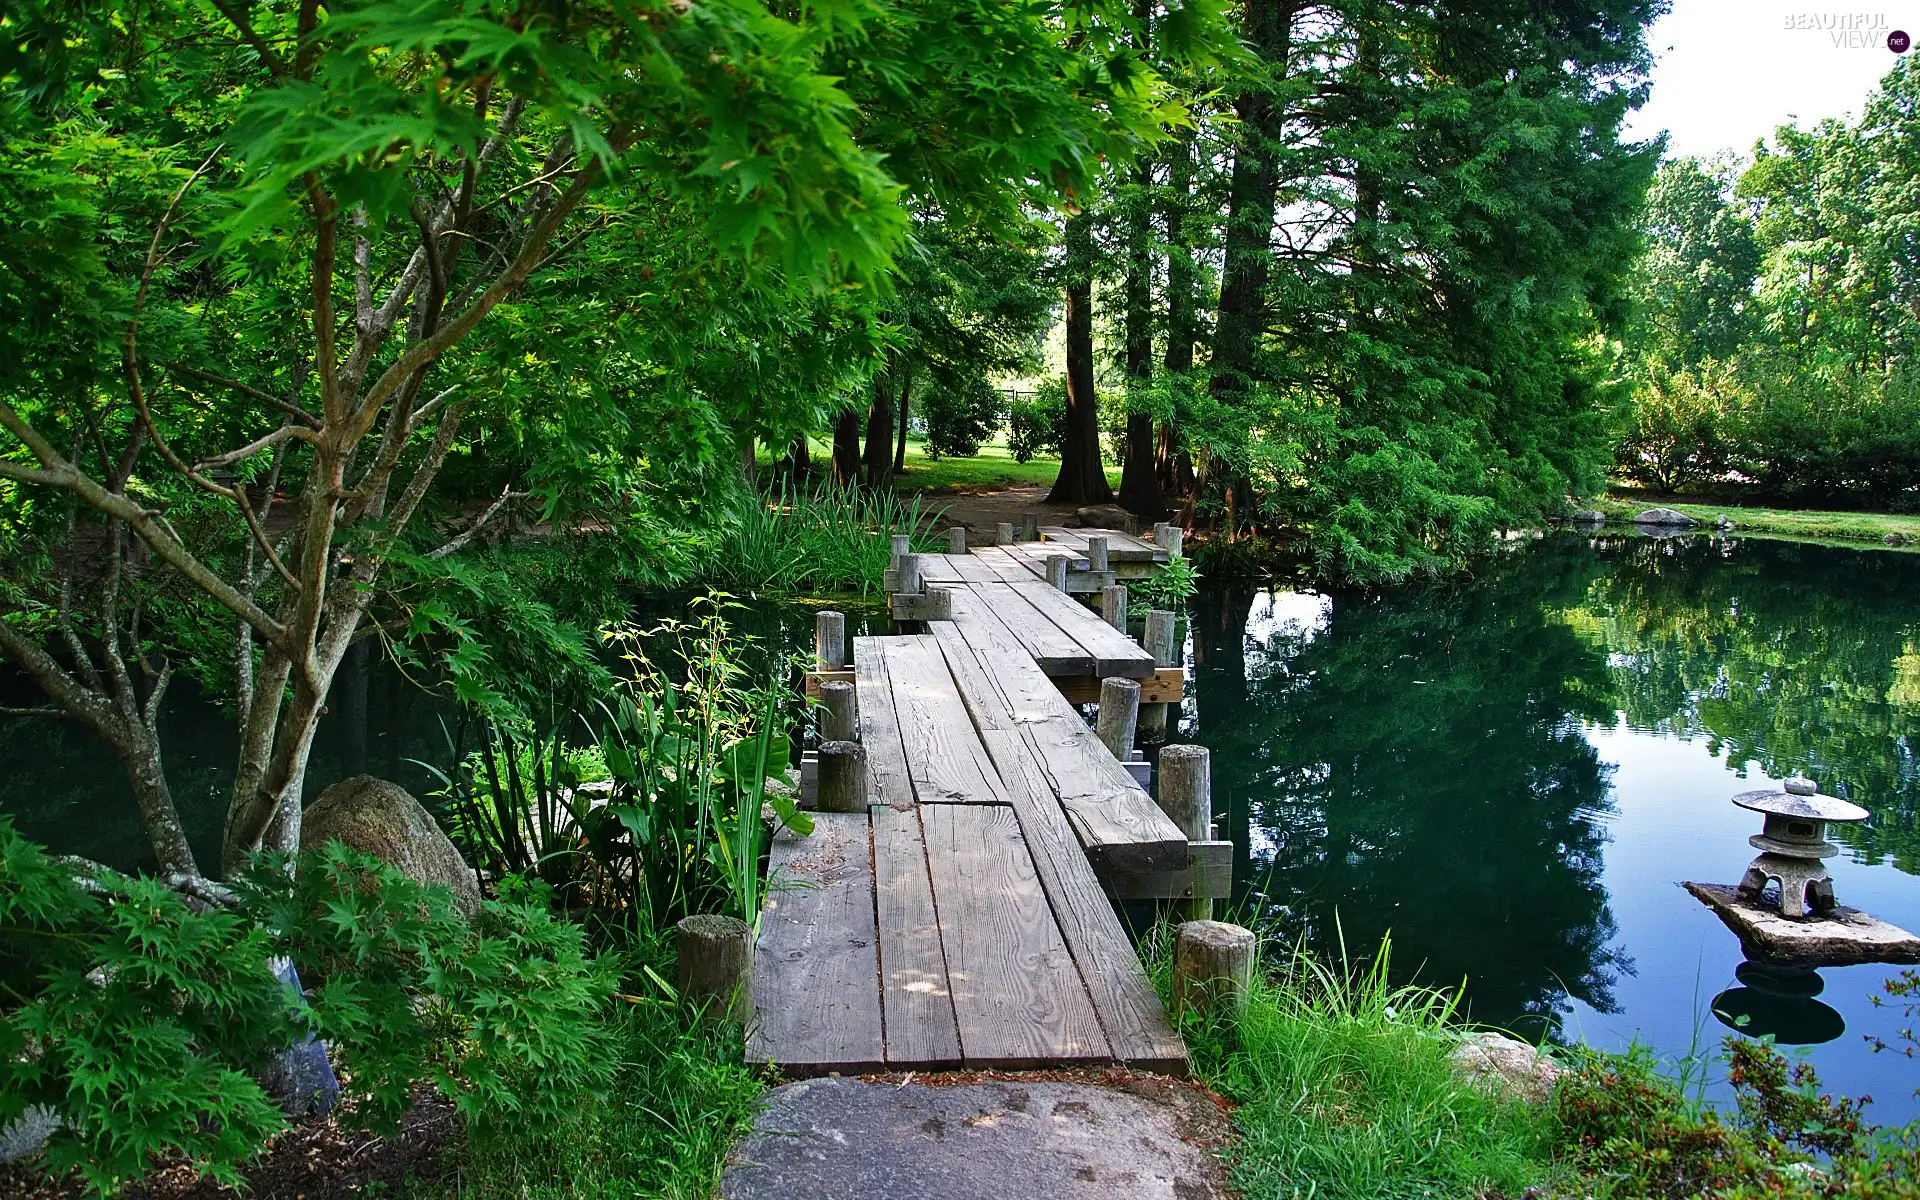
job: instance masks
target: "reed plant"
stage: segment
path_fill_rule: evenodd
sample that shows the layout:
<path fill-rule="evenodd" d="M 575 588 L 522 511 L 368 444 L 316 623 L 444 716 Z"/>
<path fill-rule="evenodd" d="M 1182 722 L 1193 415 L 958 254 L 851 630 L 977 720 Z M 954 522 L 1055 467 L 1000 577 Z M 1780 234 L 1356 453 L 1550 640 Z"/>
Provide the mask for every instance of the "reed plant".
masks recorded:
<path fill-rule="evenodd" d="M 915 550 L 934 549 L 929 532 L 943 510 L 924 510 L 918 497 L 903 499 L 890 490 L 841 486 L 828 479 L 807 487 L 782 480 L 767 492 L 750 492 L 740 499 L 708 562 L 707 575 L 717 585 L 746 590 L 803 593 L 853 592 L 864 595 L 879 592 L 891 555 L 891 535 L 905 534 L 915 539 Z"/>
<path fill-rule="evenodd" d="M 451 774 L 437 772 L 451 831 L 489 875 L 535 874 L 554 887 L 569 908 L 591 911 L 606 925 L 643 937 L 695 912 L 724 912 L 756 923 L 763 891 L 761 871 L 768 835 L 764 811 L 801 834 L 812 828 L 786 788 L 791 723 L 801 704 L 781 669 L 753 680 L 743 659 L 748 639 L 734 633 L 728 614 L 739 607 L 720 592 L 694 599 L 689 619 L 668 620 L 646 631 L 623 625 L 603 630 L 603 639 L 620 663 L 618 686 L 583 709 L 550 716 L 540 729 L 490 722 L 484 743 Z"/>

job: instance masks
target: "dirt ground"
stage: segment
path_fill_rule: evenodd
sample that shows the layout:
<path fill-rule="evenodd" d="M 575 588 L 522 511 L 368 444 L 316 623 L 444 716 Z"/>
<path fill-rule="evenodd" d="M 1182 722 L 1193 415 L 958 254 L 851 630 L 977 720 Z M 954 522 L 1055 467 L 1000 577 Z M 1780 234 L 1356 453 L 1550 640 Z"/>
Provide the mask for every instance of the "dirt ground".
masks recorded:
<path fill-rule="evenodd" d="M 990 541 L 998 522 L 1008 522 L 1018 526 L 1024 514 L 1031 512 L 1038 514 L 1040 524 L 1072 528 L 1086 524 L 1079 515 L 1078 506 L 1067 504 L 1047 504 L 1045 497 L 1049 489 L 1044 486 L 1030 486 L 995 491 L 926 497 L 923 501 L 924 507 L 945 512 L 935 524 L 936 529 L 945 529 L 957 524 L 964 524 L 969 530 L 969 541 Z"/>

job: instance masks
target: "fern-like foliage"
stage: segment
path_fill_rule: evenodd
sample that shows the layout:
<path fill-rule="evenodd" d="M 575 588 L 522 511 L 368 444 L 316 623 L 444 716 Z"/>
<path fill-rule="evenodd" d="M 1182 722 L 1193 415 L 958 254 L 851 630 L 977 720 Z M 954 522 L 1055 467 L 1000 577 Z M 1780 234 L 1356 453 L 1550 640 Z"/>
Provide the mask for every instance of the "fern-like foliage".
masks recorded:
<path fill-rule="evenodd" d="M 102 873 L 82 879 L 0 819 L 0 985 L 0 1124 L 41 1105 L 62 1122 L 46 1147 L 46 1165 L 55 1172 L 77 1171 L 98 1194 L 111 1195 L 165 1159 L 184 1160 L 222 1185 L 240 1184 L 242 1168 L 287 1122 L 255 1076 L 268 1059 L 311 1031 L 324 1040 L 345 1077 L 349 1119 L 376 1130 L 395 1128 L 416 1085 L 430 1083 L 451 1099 L 476 1131 L 503 1120 L 547 1121 L 601 1093 L 611 1073 L 604 1017 L 617 978 L 610 960 L 589 955 L 580 928 L 553 917 L 544 887 L 509 880 L 469 923 L 447 896 L 339 843 L 289 859 L 264 857 L 235 885 L 236 907 L 208 910 L 153 880 Z M 291 958 L 310 990 L 297 997 L 270 968 L 277 957 Z"/>

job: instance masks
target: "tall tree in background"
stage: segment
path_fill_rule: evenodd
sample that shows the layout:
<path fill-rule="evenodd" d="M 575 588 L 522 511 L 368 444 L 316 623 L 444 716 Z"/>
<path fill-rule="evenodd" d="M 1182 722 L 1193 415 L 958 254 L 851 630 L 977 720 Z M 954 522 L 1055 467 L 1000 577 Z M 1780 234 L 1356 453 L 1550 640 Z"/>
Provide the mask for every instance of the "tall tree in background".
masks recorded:
<path fill-rule="evenodd" d="M 1091 212 L 1082 211 L 1069 216 L 1065 222 L 1063 276 L 1065 300 L 1064 321 L 1067 409 L 1061 446 L 1061 467 L 1047 497 L 1047 502 L 1086 505 L 1110 503 L 1114 496 L 1105 476 L 1100 441 L 1099 409 L 1096 391 L 1093 334 L 1093 287 L 1095 268 L 1095 242 Z"/>

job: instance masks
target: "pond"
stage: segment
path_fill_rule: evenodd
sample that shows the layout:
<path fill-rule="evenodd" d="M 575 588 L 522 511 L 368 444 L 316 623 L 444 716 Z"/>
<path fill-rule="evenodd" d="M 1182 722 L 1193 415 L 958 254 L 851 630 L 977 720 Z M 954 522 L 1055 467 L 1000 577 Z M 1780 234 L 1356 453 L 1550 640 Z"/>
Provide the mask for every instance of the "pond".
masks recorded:
<path fill-rule="evenodd" d="M 1844 851 L 1831 865 L 1840 901 L 1912 930 L 1920 920 L 1920 556 L 1699 537 L 1589 539 L 1568 534 L 1521 544 L 1482 563 L 1472 581 L 1358 596 L 1218 587 L 1197 600 L 1182 737 L 1213 748 L 1215 802 L 1239 850 L 1235 880 L 1268 929 L 1321 955 L 1365 960 L 1389 934 L 1395 977 L 1464 991 L 1467 1015 L 1493 1025 L 1619 1050 L 1637 1039 L 1670 1056 L 1715 1049 L 1727 1031 L 1710 1013 L 1743 961 L 1736 939 L 1678 881 L 1737 882 L 1759 817 L 1731 806 L 1729 796 L 1799 772 L 1873 811 L 1871 823 L 1829 831 Z M 1884 1123 L 1912 1118 L 1920 1073 L 1912 1060 L 1868 1045 L 1913 1023 L 1874 1001 L 1894 967 L 1827 968 L 1818 1000 L 1734 994 L 1719 1004 L 1777 1025 L 1781 1042 L 1826 1039 L 1810 1053 L 1828 1088 L 1877 1099 L 1870 1113 Z"/>
<path fill-rule="evenodd" d="M 1728 804 L 1730 795 L 1799 772 L 1874 811 L 1870 824 L 1833 831 L 1845 853 L 1831 864 L 1840 900 L 1912 930 L 1920 919 L 1920 556 L 1752 540 L 1554 537 L 1515 545 L 1481 563 L 1470 581 L 1359 594 L 1262 590 L 1252 584 L 1214 583 L 1194 602 L 1187 652 L 1190 682 L 1178 737 L 1212 747 L 1216 809 L 1237 847 L 1237 906 L 1283 942 L 1363 963 L 1390 934 L 1395 977 L 1463 991 L 1471 1019 L 1527 1033 L 1619 1049 L 1638 1039 L 1666 1055 L 1713 1050 L 1726 1030 L 1712 1017 L 1713 998 L 1735 987 L 1742 956 L 1733 937 L 1678 881 L 1737 881 L 1759 819 Z M 0 720 L 0 808 L 39 841 L 128 868 L 142 865 L 144 843 L 116 762 L 64 721 Z M 346 774 L 369 770 L 426 794 L 461 736 L 454 712 L 378 664 L 350 676 L 323 724 L 308 782 L 310 795 Z M 1873 1001 L 1894 968 L 1825 969 L 1821 996 L 1756 1010 L 1790 1039 L 1827 1038 L 1809 1051 L 1829 1089 L 1876 1097 L 1870 1115 L 1886 1123 L 1916 1115 L 1914 1060 L 1868 1046 L 1912 1023 Z M 162 729 L 168 764 L 198 852 L 213 862 L 233 752 L 232 715 L 179 684 Z M 810 649 L 813 608 L 755 603 L 740 618 L 769 657 Z M 0 706 L 32 702 L 18 680 L 0 680 Z M 642 619 L 682 607 L 667 599 L 648 604 Z"/>

